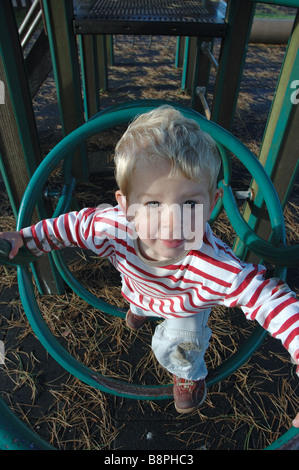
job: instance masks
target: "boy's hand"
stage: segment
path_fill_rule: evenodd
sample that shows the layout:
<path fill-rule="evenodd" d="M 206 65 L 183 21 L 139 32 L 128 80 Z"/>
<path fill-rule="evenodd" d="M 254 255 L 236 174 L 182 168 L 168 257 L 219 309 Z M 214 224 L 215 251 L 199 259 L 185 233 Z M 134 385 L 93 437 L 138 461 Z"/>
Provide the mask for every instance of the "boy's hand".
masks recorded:
<path fill-rule="evenodd" d="M 295 418 L 292 423 L 293 426 L 297 428 L 299 428 L 299 414 L 298 412 Z"/>
<path fill-rule="evenodd" d="M 16 256 L 19 250 L 24 244 L 20 232 L 0 232 L 0 239 L 3 239 L 9 242 L 11 246 L 11 250 L 9 254 L 9 258 L 12 259 Z"/>

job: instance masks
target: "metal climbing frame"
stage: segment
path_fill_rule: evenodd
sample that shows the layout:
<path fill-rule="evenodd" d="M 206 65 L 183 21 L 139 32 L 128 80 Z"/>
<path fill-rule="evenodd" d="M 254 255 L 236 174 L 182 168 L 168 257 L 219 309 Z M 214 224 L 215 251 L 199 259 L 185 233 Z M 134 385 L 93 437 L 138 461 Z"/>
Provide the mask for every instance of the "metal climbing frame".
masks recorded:
<path fill-rule="evenodd" d="M 207 133 L 213 136 L 217 143 L 223 160 L 224 178 L 219 184 L 224 194 L 222 203 L 236 233 L 249 248 L 265 260 L 277 265 L 276 274 L 284 279 L 285 273 L 285 265 L 298 265 L 299 247 L 285 247 L 285 236 L 283 216 L 280 204 L 272 184 L 263 168 L 252 153 L 238 140 L 227 131 L 216 124 L 208 120 L 192 109 L 172 104 L 186 116 L 195 119 Z M 28 265 L 35 258 L 23 247 L 20 251 L 20 255 L 12 261 L 8 260 L 9 244 L 1 240 L 0 249 L 0 262 L 17 265 L 18 279 L 20 295 L 25 312 L 33 330 L 41 343 L 59 364 L 69 372 L 89 385 L 108 393 L 128 398 L 148 400 L 158 400 L 172 398 L 172 385 L 164 385 L 150 386 L 127 383 L 104 376 L 90 369 L 78 361 L 66 351 L 54 337 L 43 319 L 37 304 Z M 68 211 L 73 197 L 74 182 L 70 175 L 72 161 L 70 155 L 75 153 L 76 147 L 93 135 L 121 124 L 126 124 L 134 117 L 164 103 L 160 101 L 145 101 L 126 103 L 105 110 L 64 138 L 46 157 L 35 172 L 26 190 L 21 205 L 17 225 L 17 229 L 30 225 L 33 212 L 37 201 L 49 176 L 61 161 L 65 159 L 64 171 L 67 184 L 53 216 Z M 230 186 L 230 163 L 227 150 L 239 158 L 259 183 L 264 193 L 264 197 L 269 211 L 273 233 L 271 243 L 263 240 L 255 234 L 242 217 L 234 200 Z M 260 345 L 267 334 L 259 325 L 241 348 L 208 375 L 207 383 L 209 387 L 227 377 L 247 361 Z M 64 279 L 77 294 L 95 307 L 109 314 L 124 317 L 124 311 L 99 300 L 85 289 L 72 275 L 59 252 L 52 253 L 55 262 Z M 219 204 L 211 217 L 215 218 L 221 209 Z M 298 431 L 292 429 L 292 440 Z"/>

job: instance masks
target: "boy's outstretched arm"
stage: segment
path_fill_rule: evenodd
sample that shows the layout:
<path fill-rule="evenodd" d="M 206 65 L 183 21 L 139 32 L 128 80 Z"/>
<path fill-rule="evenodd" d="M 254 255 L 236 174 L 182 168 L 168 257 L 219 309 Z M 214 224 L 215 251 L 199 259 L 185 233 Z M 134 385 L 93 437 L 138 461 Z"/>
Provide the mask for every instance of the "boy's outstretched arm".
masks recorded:
<path fill-rule="evenodd" d="M 11 247 L 11 250 L 9 254 L 9 258 L 12 259 L 17 255 L 19 250 L 24 244 L 23 239 L 20 233 L 21 232 L 0 232 L 0 238 L 5 240 L 10 243 Z"/>

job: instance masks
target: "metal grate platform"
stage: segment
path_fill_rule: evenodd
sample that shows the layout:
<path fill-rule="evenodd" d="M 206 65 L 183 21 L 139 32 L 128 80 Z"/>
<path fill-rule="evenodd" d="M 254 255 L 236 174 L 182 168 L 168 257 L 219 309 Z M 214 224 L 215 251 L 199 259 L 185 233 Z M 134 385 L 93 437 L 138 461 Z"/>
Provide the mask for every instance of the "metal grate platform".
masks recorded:
<path fill-rule="evenodd" d="M 121 0 L 73 0 L 74 18 L 73 25 L 75 34 L 116 34 L 169 35 L 211 37 L 224 37 L 226 30 L 225 16 L 226 12 L 226 2 L 219 0 L 136 0 L 129 1 Z"/>

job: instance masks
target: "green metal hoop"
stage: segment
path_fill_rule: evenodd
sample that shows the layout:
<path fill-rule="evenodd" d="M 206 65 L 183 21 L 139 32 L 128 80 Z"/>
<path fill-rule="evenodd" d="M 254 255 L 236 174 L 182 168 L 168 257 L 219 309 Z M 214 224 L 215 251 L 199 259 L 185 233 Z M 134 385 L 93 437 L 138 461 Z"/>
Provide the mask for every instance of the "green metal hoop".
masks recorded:
<path fill-rule="evenodd" d="M 108 378 L 90 370 L 67 353 L 55 339 L 50 332 L 41 315 L 35 299 L 30 280 L 28 269 L 19 265 L 18 270 L 19 290 L 27 317 L 38 338 L 51 355 L 68 371 L 85 382 L 103 391 L 130 398 L 147 399 L 163 399 L 173 396 L 170 385 L 156 386 L 149 386 L 124 383 L 117 380 Z M 17 230 L 30 224 L 35 202 L 40 194 L 47 179 L 51 173 L 66 155 L 70 155 L 79 144 L 93 135 L 121 124 L 126 124 L 136 116 L 165 103 L 160 101 L 145 101 L 126 103 L 105 110 L 87 122 L 63 139 L 49 154 L 43 161 L 31 179 L 22 201 L 17 224 Z M 207 120 L 194 110 L 178 105 L 173 105 L 185 115 L 196 120 L 204 130 L 212 135 L 218 144 L 236 155 L 254 176 L 264 191 L 264 197 L 268 207 L 274 236 L 274 242 L 281 245 L 285 240 L 283 216 L 278 198 L 271 182 L 255 157 L 244 145 L 227 131 L 216 124 Z M 261 343 L 267 334 L 259 325 L 254 331 L 250 340 L 238 352 L 212 372 L 208 378 L 208 386 L 229 375 L 248 359 Z M 101 301 L 91 294 L 75 279 L 66 266 L 59 252 L 54 252 L 52 256 L 61 274 L 65 280 L 76 293 L 85 300 L 106 313 L 123 317 L 124 311 Z M 246 226 L 246 222 L 237 220 L 234 228 L 244 243 L 249 243 L 250 249 L 261 254 L 270 253 L 274 261 L 282 261 L 277 254 L 278 248 L 274 249 L 273 245 L 260 239 Z M 222 184 L 225 192 L 228 185 L 227 177 Z M 224 204 L 229 197 L 224 196 Z M 239 225 L 245 234 L 239 231 Z M 283 267 L 280 267 L 281 272 L 283 276 Z M 238 210 L 233 208 L 234 213 Z"/>
<path fill-rule="evenodd" d="M 206 132 L 210 133 L 218 143 L 223 162 L 224 178 L 219 184 L 224 193 L 223 205 L 237 234 L 250 249 L 259 255 L 277 265 L 276 275 L 285 278 L 285 265 L 298 265 L 299 247 L 286 247 L 283 216 L 278 198 L 271 182 L 264 170 L 255 157 L 245 146 L 227 131 L 212 122 L 208 121 L 194 110 L 170 103 L 151 100 L 129 103 L 123 103 L 103 111 L 63 139 L 49 154 L 40 165 L 30 181 L 23 198 L 17 223 L 17 230 L 30 224 L 35 204 L 48 177 L 58 164 L 83 141 L 95 134 L 121 124 L 126 124 L 137 115 L 163 104 L 170 104 L 178 109 L 185 115 L 196 120 Z M 28 264 L 33 261 L 32 255 L 26 249 L 22 249 L 19 256 L 14 261 L 8 260 L 9 245 L 1 240 L 0 247 L 0 261 L 17 265 L 19 289 L 26 316 L 39 340 L 56 361 L 69 372 L 86 383 L 102 391 L 127 398 L 153 400 L 172 398 L 172 385 L 152 386 L 130 384 L 106 377 L 86 367 L 67 352 L 54 337 L 43 319 L 36 300 Z M 241 216 L 235 203 L 230 186 L 230 163 L 226 149 L 238 157 L 254 177 L 263 191 L 263 195 L 269 211 L 273 234 L 272 243 L 266 242 L 256 235 Z M 259 325 L 239 350 L 219 366 L 209 373 L 207 380 L 208 387 L 226 378 L 248 360 L 260 345 L 267 334 Z M 77 294 L 92 305 L 109 314 L 124 317 L 124 311 L 99 300 L 91 294 L 73 277 L 60 254 L 56 252 L 51 254 L 64 279 Z M 22 423 L 17 423 L 18 430 L 29 439 L 23 444 L 25 448 L 32 447 L 31 441 L 41 448 L 52 448 L 28 430 L 23 430 Z M 70 177 L 68 183 L 69 192 L 63 195 L 58 204 L 57 212 L 64 213 L 68 208 L 74 186 Z M 293 427 L 275 446 L 285 445 L 291 439 L 293 443 L 298 431 Z M 6 413 L 6 406 L 0 403 L 0 413 Z M 10 415 L 6 417 L 10 423 L 16 419 Z M 220 212 L 221 206 L 217 205 L 216 212 Z M 65 166 L 68 172 L 70 164 Z"/>

